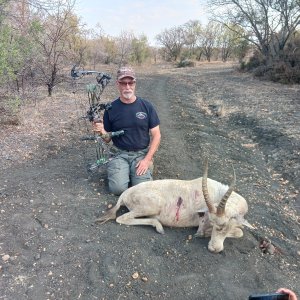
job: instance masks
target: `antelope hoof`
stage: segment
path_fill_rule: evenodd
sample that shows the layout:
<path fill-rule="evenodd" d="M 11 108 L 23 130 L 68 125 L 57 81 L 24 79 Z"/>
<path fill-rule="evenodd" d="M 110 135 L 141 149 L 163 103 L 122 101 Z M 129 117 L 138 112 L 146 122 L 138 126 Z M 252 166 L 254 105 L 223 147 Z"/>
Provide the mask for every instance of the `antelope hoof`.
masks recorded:
<path fill-rule="evenodd" d="M 198 231 L 200 232 L 196 232 L 194 235 L 195 237 L 204 238 L 205 236 L 203 231 Z"/>
<path fill-rule="evenodd" d="M 165 233 L 163 227 L 162 226 L 160 227 L 156 227 L 156 231 L 161 234 L 164 234 Z"/>

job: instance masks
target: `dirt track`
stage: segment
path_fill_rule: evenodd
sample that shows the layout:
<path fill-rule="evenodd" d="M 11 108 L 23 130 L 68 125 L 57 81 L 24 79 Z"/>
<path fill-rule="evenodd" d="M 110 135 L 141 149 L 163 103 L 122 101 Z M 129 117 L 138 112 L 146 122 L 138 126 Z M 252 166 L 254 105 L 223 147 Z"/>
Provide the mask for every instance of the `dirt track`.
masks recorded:
<path fill-rule="evenodd" d="M 299 215 L 300 165 L 299 153 L 300 145 L 300 87 L 260 82 L 249 75 L 236 73 L 230 65 L 209 64 L 187 69 L 161 68 L 138 71 L 138 94 L 152 101 L 157 108 L 161 119 L 162 143 L 155 159 L 155 179 L 168 178 L 191 179 L 202 175 L 203 157 L 208 157 L 210 162 L 209 177 L 226 184 L 230 182 L 233 164 L 237 175 L 237 191 L 247 199 L 250 208 L 246 218 L 256 229 L 244 229 L 244 237 L 240 239 L 226 239 L 223 253 L 213 254 L 207 250 L 208 239 L 191 238 L 197 228 L 165 228 L 165 236 L 159 235 L 153 228 L 142 226 L 121 226 L 112 221 L 103 225 L 94 225 L 95 218 L 111 204 L 116 203 L 116 197 L 108 194 L 103 172 L 88 178 L 85 168 L 85 158 L 94 155 L 93 149 L 85 150 L 79 139 L 77 116 L 78 105 L 70 95 L 57 98 L 50 105 L 43 102 L 36 107 L 31 107 L 26 114 L 26 123 L 18 127 L 5 127 L 0 132 L 1 159 L 0 192 L 0 256 L 0 299 L 16 300 L 21 299 L 199 299 L 247 299 L 250 293 L 273 292 L 278 288 L 284 286 L 294 290 L 300 297 L 300 223 Z M 269 239 L 277 249 L 273 255 L 263 253 L 259 247 L 260 239 Z M 223 105 L 222 117 L 215 116 L 209 105 Z M 104 97 L 114 97 L 115 91 L 112 85 Z M 28 120 L 30 116 L 35 123 L 34 131 Z M 140 275 L 136 280 L 131 277 L 136 271 Z"/>

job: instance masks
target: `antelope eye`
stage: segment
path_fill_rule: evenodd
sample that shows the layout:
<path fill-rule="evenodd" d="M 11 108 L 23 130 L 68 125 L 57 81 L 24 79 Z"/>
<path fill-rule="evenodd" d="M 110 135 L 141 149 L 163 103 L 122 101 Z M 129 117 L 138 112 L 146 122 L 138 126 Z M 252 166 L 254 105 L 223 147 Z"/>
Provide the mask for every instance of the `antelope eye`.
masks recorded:
<path fill-rule="evenodd" d="M 224 227 L 225 226 L 216 226 L 216 231 L 222 231 Z"/>

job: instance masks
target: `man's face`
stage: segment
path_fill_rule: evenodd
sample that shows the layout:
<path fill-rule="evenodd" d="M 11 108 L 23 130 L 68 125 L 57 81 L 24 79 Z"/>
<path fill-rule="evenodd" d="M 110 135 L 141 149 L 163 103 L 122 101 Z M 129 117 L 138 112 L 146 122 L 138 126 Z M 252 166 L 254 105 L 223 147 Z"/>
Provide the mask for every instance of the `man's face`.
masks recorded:
<path fill-rule="evenodd" d="M 121 95 L 126 99 L 130 99 L 134 96 L 135 92 L 135 88 L 136 84 L 135 80 L 129 77 L 125 77 L 117 81 L 117 85 Z"/>

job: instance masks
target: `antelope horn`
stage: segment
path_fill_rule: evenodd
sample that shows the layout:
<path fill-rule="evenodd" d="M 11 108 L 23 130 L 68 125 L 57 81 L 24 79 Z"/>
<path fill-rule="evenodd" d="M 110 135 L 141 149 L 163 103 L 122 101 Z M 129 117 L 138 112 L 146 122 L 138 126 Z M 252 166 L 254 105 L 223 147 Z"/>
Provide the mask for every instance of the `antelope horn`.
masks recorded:
<path fill-rule="evenodd" d="M 217 208 L 217 215 L 220 216 L 224 215 L 225 211 L 225 209 L 226 203 L 229 197 L 233 191 L 235 186 L 236 181 L 236 177 L 234 167 L 233 169 L 233 179 L 230 186 L 229 187 L 227 191 L 224 195 L 219 204 Z"/>
<path fill-rule="evenodd" d="M 212 202 L 209 196 L 207 184 L 208 166 L 208 161 L 206 158 L 205 163 L 204 173 L 202 179 L 202 190 L 205 201 L 207 206 L 210 213 L 215 213 L 215 207 Z"/>

